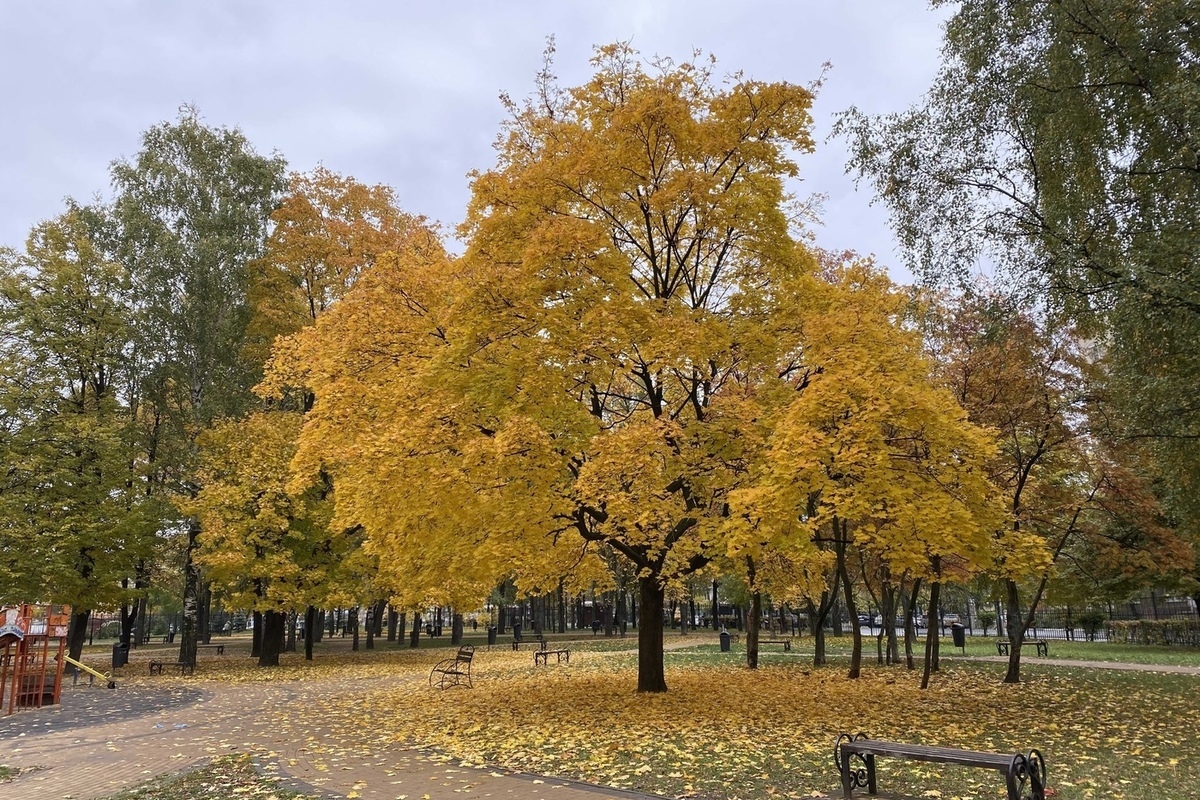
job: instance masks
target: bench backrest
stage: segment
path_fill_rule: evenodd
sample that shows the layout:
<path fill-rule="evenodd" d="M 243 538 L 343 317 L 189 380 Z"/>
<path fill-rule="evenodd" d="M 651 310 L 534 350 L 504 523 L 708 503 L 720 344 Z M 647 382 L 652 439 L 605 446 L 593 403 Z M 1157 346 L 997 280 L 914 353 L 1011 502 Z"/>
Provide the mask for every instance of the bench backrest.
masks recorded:
<path fill-rule="evenodd" d="M 456 656 L 456 660 L 469 663 L 473 660 L 474 647 L 470 645 L 464 645 L 460 647 Z"/>

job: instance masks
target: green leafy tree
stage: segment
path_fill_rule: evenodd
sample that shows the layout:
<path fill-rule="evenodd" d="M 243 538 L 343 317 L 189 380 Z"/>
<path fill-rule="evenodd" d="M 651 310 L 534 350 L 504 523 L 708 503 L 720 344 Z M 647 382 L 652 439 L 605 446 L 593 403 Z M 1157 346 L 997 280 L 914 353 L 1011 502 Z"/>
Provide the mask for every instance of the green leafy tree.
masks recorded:
<path fill-rule="evenodd" d="M 144 418 L 154 419 L 155 451 L 163 489 L 177 496 L 192 497 L 199 487 L 195 479 L 195 438 L 218 418 L 241 415 L 255 401 L 250 390 L 261 374 L 261 367 L 247 351 L 251 313 L 248 266 L 263 254 L 271 215 L 286 184 L 282 157 L 259 155 L 239 130 L 204 126 L 196 109 L 187 107 L 174 123 L 156 125 L 144 133 L 141 148 L 133 159 L 112 164 L 115 195 L 111 209 L 110 247 L 130 273 L 137 304 L 136 334 Z M 193 517 L 185 525 L 188 542 L 184 552 L 184 603 L 180 660 L 193 661 L 204 591 L 194 557 L 199 528 Z"/>
<path fill-rule="evenodd" d="M 1200 210 L 1200 33 L 1192 0 L 1033 0 L 1019 3 L 969 0 L 958 4 L 946 27 L 941 68 L 923 102 L 905 113 L 871 119 L 852 110 L 839 125 L 852 142 L 851 169 L 875 182 L 912 263 L 932 279 L 966 275 L 982 260 L 997 265 L 1033 297 L 1049 296 L 1053 308 L 1069 312 L 1108 352 L 1112 367 L 1108 384 L 1126 436 L 1153 439 L 1167 479 L 1167 498 L 1195 532 L 1200 509 L 1194 487 L 1200 479 L 1200 409 L 1194 389 L 1200 374 L 1200 275 L 1195 268 L 1200 242 L 1195 222 Z"/>
<path fill-rule="evenodd" d="M 96 247 L 85 215 L 75 208 L 33 229 L 24 256 L 0 259 L 0 329 L 3 339 L 4 446 L 8 456 L 3 498 L 4 575 L 0 575 L 6 602 L 47 599 L 74 607 L 68 645 L 74 658 L 79 656 L 92 609 L 114 607 L 129 598 L 122 588 L 151 550 L 156 525 L 144 499 L 144 463 L 138 459 L 129 399 L 132 293 L 128 274 Z"/>

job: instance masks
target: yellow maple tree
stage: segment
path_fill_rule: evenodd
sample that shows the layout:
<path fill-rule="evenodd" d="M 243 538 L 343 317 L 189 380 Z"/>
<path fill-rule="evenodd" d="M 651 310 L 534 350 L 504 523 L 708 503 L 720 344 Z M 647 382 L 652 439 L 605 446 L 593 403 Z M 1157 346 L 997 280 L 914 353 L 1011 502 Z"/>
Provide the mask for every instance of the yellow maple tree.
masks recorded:
<path fill-rule="evenodd" d="M 328 468 L 337 488 L 336 524 L 361 524 L 382 568 L 412 596 L 457 603 L 480 602 L 499 580 L 514 575 L 522 591 L 548 590 L 599 569 L 610 552 L 627 562 L 638 581 L 639 691 L 665 691 L 662 651 L 664 592 L 719 557 L 785 553 L 794 561 L 813 555 L 812 532 L 836 512 L 913 564 L 918 556 L 883 534 L 883 501 L 915 507 L 895 510 L 890 525 L 920 530 L 935 548 L 963 545 L 949 536 L 937 539 L 927 513 L 958 522 L 972 506 L 923 497 L 942 476 L 969 482 L 952 464 L 914 459 L 907 478 L 878 498 L 851 480 L 824 479 L 819 520 L 805 518 L 808 499 L 771 485 L 771 460 L 796 465 L 819 450 L 871 450 L 885 429 L 928 428 L 965 450 L 976 444 L 952 403 L 905 397 L 872 405 L 869 416 L 829 428 L 825 408 L 875 380 L 854 370 L 888 363 L 898 320 L 867 307 L 888 293 L 835 284 L 792 228 L 795 210 L 783 184 L 798 173 L 792 155 L 811 148 L 811 88 L 732 77 L 719 83 L 709 62 L 642 61 L 629 46 L 620 44 L 597 49 L 592 80 L 571 90 L 559 88 L 545 66 L 535 99 L 510 105 L 495 169 L 474 174 L 462 257 L 451 258 L 433 242 L 416 236 L 377 263 L 316 325 L 278 344 L 265 392 L 302 384 L 314 393 L 295 464 L 299 474 Z M 868 323 L 849 325 L 835 306 L 858 291 Z M 894 470 L 894 459 L 864 457 L 860 467 Z M 730 506 L 739 491 L 747 509 L 733 518 Z M 894 376 L 895 384 L 924 377 L 916 369 Z M 864 273 L 858 283 L 874 285 L 880 276 Z"/>

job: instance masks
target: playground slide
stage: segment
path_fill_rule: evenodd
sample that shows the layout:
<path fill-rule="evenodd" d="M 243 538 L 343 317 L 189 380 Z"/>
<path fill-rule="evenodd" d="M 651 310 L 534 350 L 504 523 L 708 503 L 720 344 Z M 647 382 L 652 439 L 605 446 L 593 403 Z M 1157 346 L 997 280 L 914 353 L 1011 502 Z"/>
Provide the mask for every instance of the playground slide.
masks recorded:
<path fill-rule="evenodd" d="M 116 688 L 115 680 L 104 674 L 82 663 L 64 655 L 65 664 L 66 663 L 76 667 L 107 683 L 107 688 L 112 689 Z"/>

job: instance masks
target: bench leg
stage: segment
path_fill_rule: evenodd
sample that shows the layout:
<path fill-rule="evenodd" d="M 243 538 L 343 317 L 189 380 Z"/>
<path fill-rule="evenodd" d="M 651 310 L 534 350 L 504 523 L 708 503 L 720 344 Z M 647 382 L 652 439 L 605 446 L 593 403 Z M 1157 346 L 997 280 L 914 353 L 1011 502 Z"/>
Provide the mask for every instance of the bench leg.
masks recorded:
<path fill-rule="evenodd" d="M 863 758 L 866 764 L 868 785 L 868 793 L 871 795 L 877 795 L 875 763 L 875 755 L 867 755 Z"/>
<path fill-rule="evenodd" d="M 847 754 L 841 753 L 839 761 L 843 794 L 843 798 L 849 800 L 852 796 L 851 770 Z"/>

